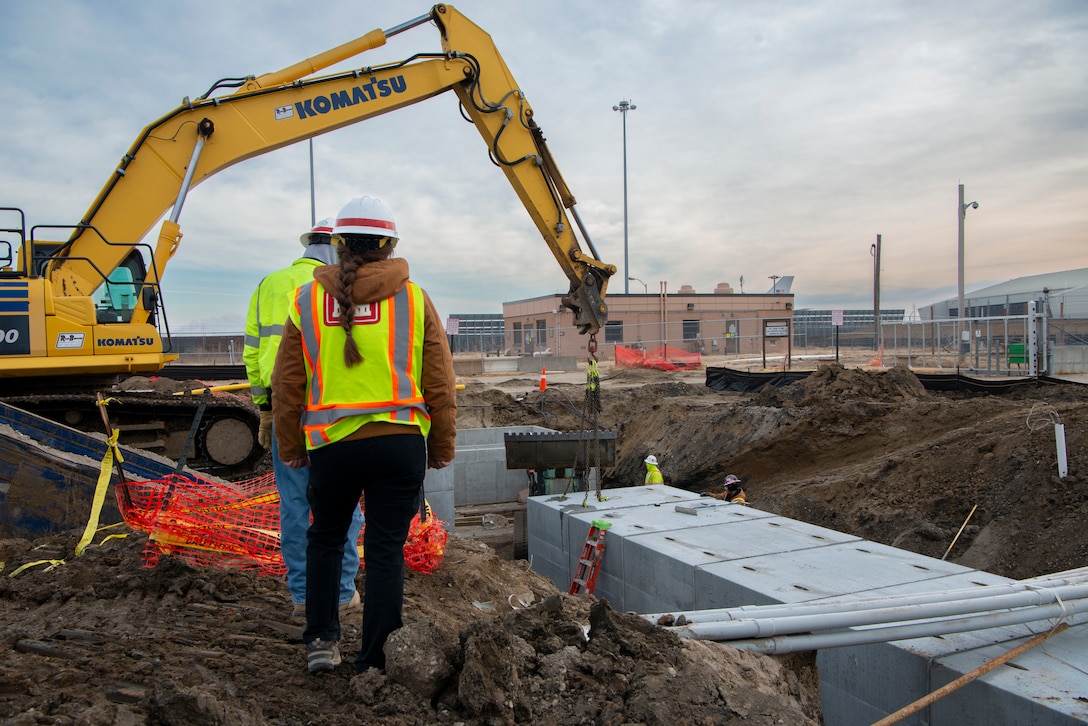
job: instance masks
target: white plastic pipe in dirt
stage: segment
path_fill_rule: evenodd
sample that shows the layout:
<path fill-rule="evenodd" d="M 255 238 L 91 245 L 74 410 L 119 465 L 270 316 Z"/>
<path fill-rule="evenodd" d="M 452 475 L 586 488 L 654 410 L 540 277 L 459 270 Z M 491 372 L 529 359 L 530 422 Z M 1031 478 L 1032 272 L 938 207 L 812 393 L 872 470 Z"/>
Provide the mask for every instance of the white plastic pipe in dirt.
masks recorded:
<path fill-rule="evenodd" d="M 780 654 L 829 648 L 860 645 L 942 635 L 1001 627 L 1056 618 L 1065 618 L 1088 610 L 1088 599 L 1064 603 L 958 619 L 934 621 L 880 628 L 832 631 L 810 634 L 778 636 L 773 638 L 727 641 L 731 647 L 768 654 Z"/>
<path fill-rule="evenodd" d="M 796 603 L 746 606 L 688 611 L 682 613 L 689 623 L 696 623 L 743 620 L 798 615 L 810 615 L 865 610 L 884 607 L 892 607 L 986 598 L 1040 588 L 1060 587 L 1088 583 L 1088 568 L 1078 568 L 1073 570 L 1011 583 L 917 594 L 913 595 L 895 595 L 852 599 L 838 598 Z M 655 624 L 665 617 L 675 617 L 678 613 L 653 613 L 642 616 Z"/>
<path fill-rule="evenodd" d="M 983 598 L 839 612 L 699 623 L 671 628 L 678 636 L 723 641 L 837 629 L 851 627 L 907 622 L 969 614 L 981 614 L 998 610 L 1035 608 L 1053 603 L 1059 604 L 1088 599 L 1088 583 L 1064 587 L 1044 588 Z"/>
<path fill-rule="evenodd" d="M 1057 454 L 1058 474 L 1060 478 L 1064 479 L 1068 473 L 1067 454 L 1065 432 L 1064 424 L 1058 423 L 1054 426 L 1056 442 Z"/>

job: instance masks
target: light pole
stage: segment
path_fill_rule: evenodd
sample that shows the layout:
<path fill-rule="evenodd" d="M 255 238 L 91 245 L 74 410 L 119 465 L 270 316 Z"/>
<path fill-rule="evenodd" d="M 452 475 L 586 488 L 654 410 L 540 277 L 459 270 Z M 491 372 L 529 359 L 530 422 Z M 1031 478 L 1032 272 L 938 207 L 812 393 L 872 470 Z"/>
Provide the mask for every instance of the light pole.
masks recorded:
<path fill-rule="evenodd" d="M 623 121 L 623 189 L 624 221 L 624 266 L 625 282 L 625 294 L 629 294 L 628 276 L 629 272 L 628 257 L 628 204 L 627 181 L 627 152 L 626 129 L 626 113 L 638 108 L 627 100 L 621 100 L 618 105 L 613 106 L 613 110 L 621 113 Z"/>
<path fill-rule="evenodd" d="M 642 285 L 643 283 L 644 290 L 644 294 L 648 294 L 648 289 L 646 283 L 643 282 L 643 281 L 636 277 L 628 277 L 628 280 L 636 281 L 641 283 Z"/>
<path fill-rule="evenodd" d="M 966 318 L 965 307 L 964 278 L 964 231 L 966 211 L 968 207 L 978 209 L 978 201 L 964 204 L 964 185 L 959 183 L 958 188 L 958 311 L 956 329 L 957 339 L 956 343 L 957 357 L 958 362 L 963 349 L 962 342 L 962 327 Z"/>
<path fill-rule="evenodd" d="M 777 275 L 772 275 L 768 277 L 772 280 L 772 294 L 777 294 L 777 279 L 780 279 L 781 276 Z"/>
<path fill-rule="evenodd" d="M 874 259 L 874 343 L 874 349 L 879 351 L 879 347 L 882 343 L 882 330 L 880 316 L 880 268 L 881 246 L 881 235 L 877 234 L 876 243 L 871 246 L 871 254 Z"/>

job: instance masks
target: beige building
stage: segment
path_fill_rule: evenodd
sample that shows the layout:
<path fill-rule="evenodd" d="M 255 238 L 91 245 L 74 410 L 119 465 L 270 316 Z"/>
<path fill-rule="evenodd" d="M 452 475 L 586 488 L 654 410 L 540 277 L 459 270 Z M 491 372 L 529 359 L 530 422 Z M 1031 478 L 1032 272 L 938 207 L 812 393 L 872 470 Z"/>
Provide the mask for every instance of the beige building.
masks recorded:
<path fill-rule="evenodd" d="M 691 352 L 730 355 L 786 354 L 789 350 L 794 294 L 736 294 L 728 284 L 721 283 L 712 293 L 699 293 L 686 284 L 677 291 L 657 294 L 605 294 L 609 312 L 607 325 L 597 336 L 597 355 L 600 360 L 613 359 L 616 344 L 651 349 L 667 344 Z M 585 357 L 589 340 L 573 327 L 571 313 L 561 307 L 561 294 L 503 303 L 506 353 L 512 355 L 548 355 Z"/>

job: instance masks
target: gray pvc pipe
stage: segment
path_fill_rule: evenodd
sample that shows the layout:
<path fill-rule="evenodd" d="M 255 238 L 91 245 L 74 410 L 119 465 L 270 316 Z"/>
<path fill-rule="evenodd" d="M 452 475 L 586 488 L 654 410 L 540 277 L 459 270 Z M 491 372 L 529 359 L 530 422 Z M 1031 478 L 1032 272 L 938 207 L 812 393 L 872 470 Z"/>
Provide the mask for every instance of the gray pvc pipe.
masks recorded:
<path fill-rule="evenodd" d="M 1033 589 L 1020 592 L 966 600 L 957 600 L 857 610 L 851 609 L 828 613 L 816 613 L 726 621 L 702 622 L 670 628 L 678 636 L 722 641 L 837 629 L 841 628 L 921 620 L 967 614 L 980 614 L 997 610 L 1038 607 L 1052 603 L 1070 603 L 1088 598 L 1088 583 L 1070 586 Z"/>
<path fill-rule="evenodd" d="M 866 610 L 884 607 L 891 607 L 987 598 L 999 595 L 1088 583 L 1088 567 L 1068 572 L 1070 576 L 1059 578 L 1054 575 L 1011 583 L 909 595 L 893 595 L 877 597 L 849 599 L 821 600 L 797 603 L 746 606 L 688 611 L 681 612 L 690 623 L 717 622 L 759 618 Z M 674 616 L 678 613 L 653 613 L 642 616 L 655 623 L 664 617 Z"/>
<path fill-rule="evenodd" d="M 731 647 L 768 654 L 776 654 L 904 640 L 1000 627 L 1055 618 L 1062 618 L 1088 611 L 1088 600 L 1080 600 L 1070 603 L 1056 604 L 950 620 L 944 620 L 880 628 L 833 631 L 822 633 L 778 636 L 773 638 L 737 640 L 727 642 Z M 1083 620 L 1074 618 L 1072 624 L 1079 624 Z"/>

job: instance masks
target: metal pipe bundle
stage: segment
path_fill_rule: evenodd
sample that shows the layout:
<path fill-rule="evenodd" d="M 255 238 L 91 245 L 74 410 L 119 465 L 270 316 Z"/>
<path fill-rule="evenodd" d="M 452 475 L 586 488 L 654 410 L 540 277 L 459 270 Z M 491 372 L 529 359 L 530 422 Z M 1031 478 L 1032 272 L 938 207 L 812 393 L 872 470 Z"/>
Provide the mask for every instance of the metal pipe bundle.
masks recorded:
<path fill-rule="evenodd" d="M 923 637 L 1012 625 L 1054 618 L 1072 618 L 1088 611 L 1088 567 L 1068 572 L 1002 585 L 912 595 L 719 609 L 683 613 L 688 624 L 668 628 L 681 637 L 721 641 L 738 648 L 766 653 L 783 653 Z M 643 616 L 657 623 L 665 614 Z"/>

